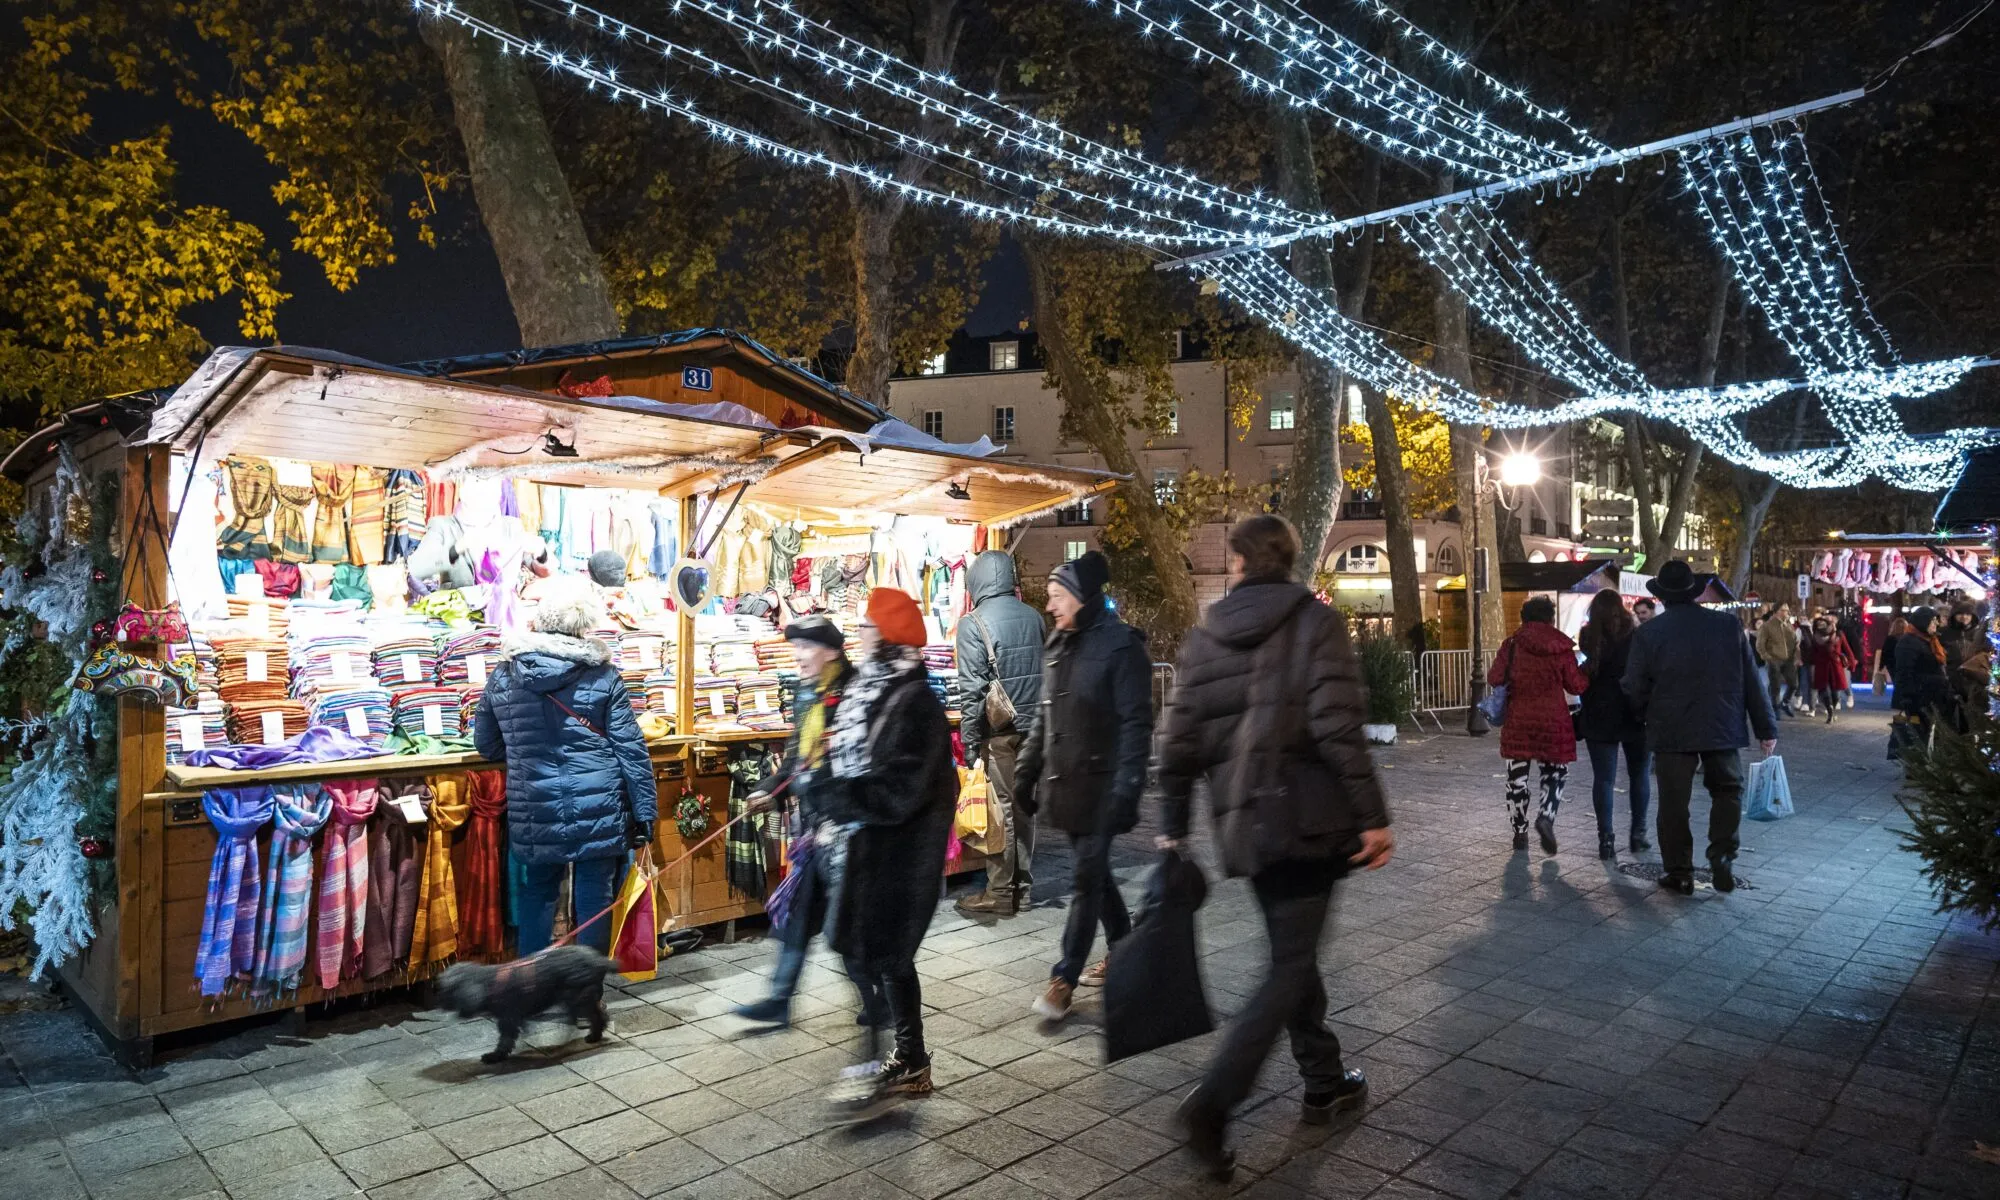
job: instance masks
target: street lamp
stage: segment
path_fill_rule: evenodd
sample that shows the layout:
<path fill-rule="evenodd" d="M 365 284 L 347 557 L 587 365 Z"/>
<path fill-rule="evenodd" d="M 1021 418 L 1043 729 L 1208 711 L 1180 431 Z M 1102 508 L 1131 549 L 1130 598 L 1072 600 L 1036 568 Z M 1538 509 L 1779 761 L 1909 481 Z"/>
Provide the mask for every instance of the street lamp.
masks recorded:
<path fill-rule="evenodd" d="M 1471 668 L 1468 689 L 1467 734 L 1481 737 L 1491 728 L 1479 706 L 1487 691 L 1483 666 L 1483 626 L 1479 599 L 1486 565 L 1484 550 L 1480 542 L 1480 513 L 1489 490 L 1500 507 L 1510 512 L 1518 505 L 1520 489 L 1531 487 L 1542 478 L 1540 457 L 1529 451 L 1514 451 L 1501 456 L 1497 478 L 1492 474 L 1483 449 L 1474 456 L 1473 473 L 1475 482 L 1472 504 L 1472 551 L 1467 557 L 1467 588 L 1471 625 Z"/>

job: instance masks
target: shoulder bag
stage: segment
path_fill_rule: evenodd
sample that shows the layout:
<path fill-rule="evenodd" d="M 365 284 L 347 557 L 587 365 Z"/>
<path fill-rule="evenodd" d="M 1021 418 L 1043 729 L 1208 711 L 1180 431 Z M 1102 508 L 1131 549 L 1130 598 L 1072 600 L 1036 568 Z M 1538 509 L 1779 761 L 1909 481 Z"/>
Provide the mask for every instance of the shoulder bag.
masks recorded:
<path fill-rule="evenodd" d="M 1489 724 L 1496 728 L 1503 725 L 1507 714 L 1512 671 L 1518 651 L 1510 638 L 1504 647 L 1507 654 L 1507 667 L 1501 684 L 1491 690 L 1478 704 L 1478 708 Z"/>
<path fill-rule="evenodd" d="M 988 626 L 976 612 L 968 615 L 979 631 L 985 648 L 992 677 L 984 699 L 982 710 L 987 723 L 989 736 L 1012 731 L 1017 715 L 1015 706 L 1003 685 L 995 647 Z"/>

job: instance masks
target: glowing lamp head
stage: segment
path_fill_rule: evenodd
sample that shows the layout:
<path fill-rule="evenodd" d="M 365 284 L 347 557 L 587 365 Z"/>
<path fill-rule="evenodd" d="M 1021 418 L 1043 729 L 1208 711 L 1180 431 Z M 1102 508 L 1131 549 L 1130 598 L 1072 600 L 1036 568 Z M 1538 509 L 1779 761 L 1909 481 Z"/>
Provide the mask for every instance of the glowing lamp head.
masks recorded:
<path fill-rule="evenodd" d="M 1501 483 L 1510 487 L 1525 487 L 1537 483 L 1542 477 L 1541 464 L 1538 457 L 1531 453 L 1515 452 L 1503 456 L 1500 462 L 1499 477 Z"/>

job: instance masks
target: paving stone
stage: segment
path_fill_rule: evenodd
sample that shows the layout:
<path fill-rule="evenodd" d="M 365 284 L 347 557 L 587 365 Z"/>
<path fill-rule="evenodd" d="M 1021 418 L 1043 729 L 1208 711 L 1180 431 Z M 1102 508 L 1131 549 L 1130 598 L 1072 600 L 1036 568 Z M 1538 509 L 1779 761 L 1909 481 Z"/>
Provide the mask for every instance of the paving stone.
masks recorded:
<path fill-rule="evenodd" d="M 461 1159 L 468 1159 L 498 1149 L 542 1136 L 547 1130 L 539 1123 L 518 1109 L 507 1107 L 437 1127 L 431 1131 L 436 1138 Z"/>
<path fill-rule="evenodd" d="M 527 1200 L 632 1200 L 634 1193 L 603 1170 L 593 1167 L 511 1192 L 509 1197 Z"/>
<path fill-rule="evenodd" d="M 854 1171 L 854 1163 L 811 1141 L 798 1141 L 737 1163 L 735 1169 L 781 1196 L 796 1196 L 846 1176 Z"/>
<path fill-rule="evenodd" d="M 495 1194 L 491 1186 L 469 1167 L 459 1163 L 371 1189 L 366 1193 L 370 1200 L 482 1200 Z"/>
<path fill-rule="evenodd" d="M 558 1135 L 565 1143 L 592 1162 L 601 1163 L 671 1137 L 670 1132 L 638 1111 L 619 1112 L 564 1130 Z"/>
<path fill-rule="evenodd" d="M 282 1169 L 326 1160 L 323 1150 L 306 1130 L 296 1127 L 276 1131 L 204 1151 L 203 1156 L 211 1169 L 227 1188 L 234 1189 L 240 1181 Z"/>
<path fill-rule="evenodd" d="M 757 1112 L 745 1112 L 718 1123 L 702 1127 L 688 1134 L 688 1139 L 724 1163 L 734 1164 L 797 1140 L 798 1135 Z"/>
<path fill-rule="evenodd" d="M 615 1178 L 641 1196 L 655 1196 L 716 1174 L 722 1170 L 723 1164 L 696 1145 L 684 1139 L 675 1138 L 623 1155 L 604 1164 L 604 1169 Z"/>
<path fill-rule="evenodd" d="M 692 1090 L 641 1105 L 636 1110 L 674 1133 L 683 1135 L 720 1122 L 747 1110 L 734 1102 L 705 1090 Z"/>
<path fill-rule="evenodd" d="M 1051 1144 L 1050 1139 L 1012 1124 L 1003 1118 L 996 1117 L 978 1121 L 941 1139 L 942 1143 L 994 1169 L 1002 1168 L 1036 1153 Z"/>
<path fill-rule="evenodd" d="M 426 1172 L 453 1162 L 455 1157 L 429 1132 L 416 1132 L 358 1148 L 335 1156 L 335 1161 L 363 1190 Z"/>
<path fill-rule="evenodd" d="M 162 1161 L 131 1171 L 110 1176 L 89 1183 L 90 1200 L 160 1200 L 164 1197 L 196 1196 L 220 1188 L 219 1182 L 199 1157 L 191 1155 Z"/>
<path fill-rule="evenodd" d="M 402 1135 L 416 1129 L 418 1121 L 396 1104 L 383 1103 L 351 1112 L 306 1119 L 302 1124 L 328 1154 L 336 1156 L 351 1150 Z"/>
<path fill-rule="evenodd" d="M 519 1103 L 518 1109 L 551 1131 L 559 1131 L 616 1112 L 625 1110 L 628 1106 L 606 1090 L 594 1084 L 585 1085 L 547 1094 Z"/>
<path fill-rule="evenodd" d="M 1174 1143 L 1122 1120 L 1112 1119 L 1102 1121 L 1068 1138 L 1065 1144 L 1123 1171 L 1133 1171 L 1174 1150 Z"/>
<path fill-rule="evenodd" d="M 700 1084 L 670 1065 L 659 1063 L 602 1079 L 598 1086 L 625 1104 L 636 1107 L 664 1098 L 698 1090 Z"/>
<path fill-rule="evenodd" d="M 227 1184 L 231 1200 L 330 1200 L 355 1194 L 355 1187 L 349 1177 L 329 1160 L 317 1159 Z"/>
<path fill-rule="evenodd" d="M 939 1143 L 926 1143 L 875 1164 L 871 1168 L 874 1174 L 921 1200 L 933 1200 L 986 1176 L 988 1168 L 978 1161 Z"/>

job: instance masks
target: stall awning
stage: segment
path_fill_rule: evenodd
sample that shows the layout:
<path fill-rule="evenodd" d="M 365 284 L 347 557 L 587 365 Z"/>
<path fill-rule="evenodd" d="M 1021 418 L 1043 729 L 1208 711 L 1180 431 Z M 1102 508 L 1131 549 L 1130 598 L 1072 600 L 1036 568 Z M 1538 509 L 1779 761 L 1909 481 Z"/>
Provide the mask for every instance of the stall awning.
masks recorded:
<path fill-rule="evenodd" d="M 910 448 L 874 446 L 864 454 L 851 440 L 834 435 L 817 444 L 812 451 L 786 462 L 754 484 L 749 496 L 769 510 L 836 522 L 860 514 L 920 514 L 1002 527 L 1021 523 L 1114 487 L 1123 477 L 1108 472 L 975 457 Z"/>

